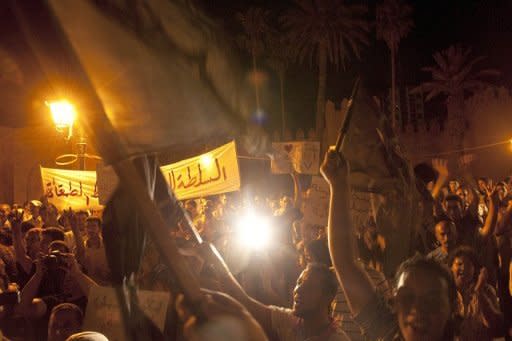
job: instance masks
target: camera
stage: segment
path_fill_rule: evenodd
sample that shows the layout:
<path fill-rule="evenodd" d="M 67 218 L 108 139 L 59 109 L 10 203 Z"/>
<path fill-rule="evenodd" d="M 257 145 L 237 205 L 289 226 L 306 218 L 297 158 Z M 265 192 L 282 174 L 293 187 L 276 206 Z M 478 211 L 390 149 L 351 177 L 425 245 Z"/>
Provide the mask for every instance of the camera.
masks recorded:
<path fill-rule="evenodd" d="M 43 263 L 48 270 L 52 270 L 67 266 L 66 260 L 58 250 L 56 250 L 51 252 L 47 255 L 43 257 Z"/>

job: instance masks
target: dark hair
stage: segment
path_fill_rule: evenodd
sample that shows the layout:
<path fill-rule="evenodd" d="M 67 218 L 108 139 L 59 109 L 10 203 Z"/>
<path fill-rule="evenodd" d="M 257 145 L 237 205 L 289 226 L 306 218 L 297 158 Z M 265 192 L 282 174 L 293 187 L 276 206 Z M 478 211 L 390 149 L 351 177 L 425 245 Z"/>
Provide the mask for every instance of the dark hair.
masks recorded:
<path fill-rule="evenodd" d="M 466 257 L 467 258 L 472 262 L 475 269 L 474 280 L 477 278 L 481 265 L 478 259 L 478 257 L 474 249 L 471 247 L 465 245 L 457 247 L 453 252 L 452 251 L 448 257 L 448 262 L 447 264 L 451 267 L 453 264 L 456 258 Z"/>
<path fill-rule="evenodd" d="M 61 303 L 56 306 L 52 309 L 51 314 L 53 315 L 59 312 L 60 311 L 65 311 L 68 313 L 72 313 L 76 314 L 77 319 L 81 322 L 83 321 L 83 313 L 81 309 L 76 305 L 71 303 Z"/>
<path fill-rule="evenodd" d="M 42 237 L 47 236 L 49 236 L 52 241 L 59 240 L 63 241 L 65 240 L 65 236 L 64 232 L 60 229 L 56 227 L 48 227 L 42 230 Z"/>
<path fill-rule="evenodd" d="M 434 170 L 431 165 L 428 164 L 423 162 L 418 164 L 414 167 L 414 172 L 415 176 L 421 180 L 424 184 L 427 184 L 432 181 L 436 181 L 438 176 L 438 172 Z"/>
<path fill-rule="evenodd" d="M 334 299 L 338 291 L 339 286 L 337 280 L 336 275 L 333 269 L 324 264 L 318 263 L 310 263 L 307 267 L 310 271 L 314 271 L 316 275 L 320 275 L 322 279 L 323 286 L 326 294 L 331 298 L 331 302 Z"/>
<path fill-rule="evenodd" d="M 29 230 L 35 227 L 34 223 L 33 223 L 30 221 L 25 221 L 21 223 L 21 230 L 22 234 L 26 234 Z"/>
<path fill-rule="evenodd" d="M 315 262 L 323 264 L 329 267 L 332 266 L 331 260 L 328 247 L 326 241 L 322 239 L 316 239 L 318 240 L 313 240 L 309 242 L 305 245 L 305 249 L 310 253 Z"/>
<path fill-rule="evenodd" d="M 447 324 L 444 332 L 444 336 L 443 340 L 453 340 L 456 333 L 458 321 L 456 315 L 458 303 L 457 298 L 457 289 L 452 275 L 449 268 L 433 259 L 428 258 L 417 253 L 416 255 L 404 261 L 399 267 L 395 275 L 394 289 L 396 290 L 399 281 L 402 274 L 412 271 L 416 269 L 420 269 L 431 272 L 431 273 L 436 275 L 440 278 L 445 280 L 448 286 L 448 293 L 452 316 L 451 320 Z"/>

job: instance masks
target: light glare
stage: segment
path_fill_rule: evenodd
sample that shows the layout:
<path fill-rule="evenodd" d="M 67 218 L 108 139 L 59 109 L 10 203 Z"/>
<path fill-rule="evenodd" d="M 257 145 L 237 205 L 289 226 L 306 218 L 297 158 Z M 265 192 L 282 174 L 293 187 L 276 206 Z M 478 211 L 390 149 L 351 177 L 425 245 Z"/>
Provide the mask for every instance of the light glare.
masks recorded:
<path fill-rule="evenodd" d="M 269 222 L 267 218 L 253 214 L 248 214 L 240 219 L 238 223 L 238 228 L 237 233 L 239 242 L 243 245 L 251 249 L 256 250 L 260 250 L 266 247 L 269 243 L 271 234 Z"/>
<path fill-rule="evenodd" d="M 76 116 L 76 112 L 74 107 L 69 101 L 65 100 L 56 101 L 47 103 L 52 115 L 53 120 L 55 124 L 58 128 L 71 127 L 75 120 Z"/>
<path fill-rule="evenodd" d="M 201 165 L 206 168 L 210 168 L 212 165 L 214 161 L 213 158 L 210 153 L 205 154 L 201 155 L 200 160 Z"/>

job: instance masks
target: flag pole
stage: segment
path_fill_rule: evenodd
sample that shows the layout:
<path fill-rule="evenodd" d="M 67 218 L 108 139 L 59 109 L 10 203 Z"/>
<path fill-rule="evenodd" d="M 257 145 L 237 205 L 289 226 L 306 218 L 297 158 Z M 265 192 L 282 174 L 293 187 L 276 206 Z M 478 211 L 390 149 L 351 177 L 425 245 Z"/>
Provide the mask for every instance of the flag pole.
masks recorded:
<path fill-rule="evenodd" d="M 21 29 L 37 59 L 49 80 L 52 80 L 53 72 L 61 70 L 70 81 L 66 85 L 66 93 L 72 95 L 80 105 L 81 111 L 85 113 L 79 117 L 85 132 L 91 137 L 97 149 L 107 163 L 112 165 L 120 181 L 120 185 L 124 187 L 132 197 L 141 213 L 148 231 L 165 264 L 172 272 L 187 302 L 194 313 L 200 317 L 206 317 L 202 309 L 203 295 L 200 290 L 199 282 L 167 232 L 170 226 L 164 219 L 162 212 L 177 215 L 183 214 L 182 209 L 172 191 L 168 189 L 168 196 L 166 200 L 159 202 L 154 202 L 150 196 L 146 185 L 129 156 L 112 124 L 106 114 L 104 107 L 71 44 L 53 14 L 48 3 L 44 2 L 48 15 L 50 27 L 58 36 L 59 42 L 65 49 L 63 59 L 67 62 L 63 71 L 62 59 L 58 60 L 50 53 L 48 46 L 44 40 L 33 38 L 40 36 L 38 29 L 34 23 L 39 22 L 34 16 L 42 13 L 33 13 L 25 7 L 27 2 L 11 0 L 11 6 L 18 20 Z"/>

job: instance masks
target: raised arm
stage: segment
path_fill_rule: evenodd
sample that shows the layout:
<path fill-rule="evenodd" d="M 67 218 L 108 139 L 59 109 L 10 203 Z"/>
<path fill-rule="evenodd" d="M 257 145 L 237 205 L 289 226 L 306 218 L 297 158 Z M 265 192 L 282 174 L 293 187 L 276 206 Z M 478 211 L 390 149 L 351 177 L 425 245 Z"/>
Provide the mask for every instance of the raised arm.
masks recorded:
<path fill-rule="evenodd" d="M 21 292 L 21 297 L 20 304 L 21 310 L 23 314 L 28 315 L 30 312 L 33 300 L 36 296 L 39 290 L 40 285 L 46 270 L 44 267 L 43 261 L 40 259 L 35 261 L 36 266 L 36 270 L 34 274 L 23 288 Z"/>
<path fill-rule="evenodd" d="M 32 267 L 32 259 L 26 254 L 26 250 L 23 244 L 22 237 L 21 227 L 21 223 L 22 217 L 15 216 L 11 220 L 11 225 L 13 236 L 13 244 L 15 255 L 15 259 L 17 263 L 21 266 L 25 273 L 30 274 Z"/>
<path fill-rule="evenodd" d="M 434 159 L 433 158 L 432 163 L 433 168 L 437 171 L 438 175 L 437 179 L 434 185 L 433 189 L 431 193 L 433 198 L 436 199 L 438 198 L 440 193 L 448 178 L 449 173 L 448 170 L 447 164 L 447 160 L 441 159 Z"/>
<path fill-rule="evenodd" d="M 294 198 L 293 200 L 294 208 L 299 209 L 301 209 L 302 203 L 302 194 L 300 184 L 298 177 L 298 174 L 293 170 L 291 174 L 290 174 L 293 180 L 294 186 Z"/>
<path fill-rule="evenodd" d="M 77 220 L 78 219 L 73 211 L 72 212 L 70 208 L 69 214 L 70 216 L 69 218 L 74 240 L 75 241 L 76 251 L 75 249 L 76 257 L 78 262 L 83 265 L 85 260 L 85 248 L 83 239 L 80 231 L 78 227 Z"/>
<path fill-rule="evenodd" d="M 320 171 L 329 184 L 331 192 L 328 226 L 328 239 L 331 258 L 339 281 L 343 288 L 352 313 L 354 315 L 358 314 L 370 301 L 374 296 L 374 289 L 366 273 L 356 260 L 355 249 L 355 233 L 350 214 L 350 203 L 349 172 L 347 163 L 340 154 L 332 150 L 328 150 Z"/>
<path fill-rule="evenodd" d="M 486 186 L 486 192 L 489 204 L 489 210 L 483 227 L 479 231 L 480 235 L 485 238 L 490 237 L 493 233 L 496 225 L 498 212 L 498 205 L 499 199 L 498 194 L 496 190 L 496 186 L 491 183 Z"/>

